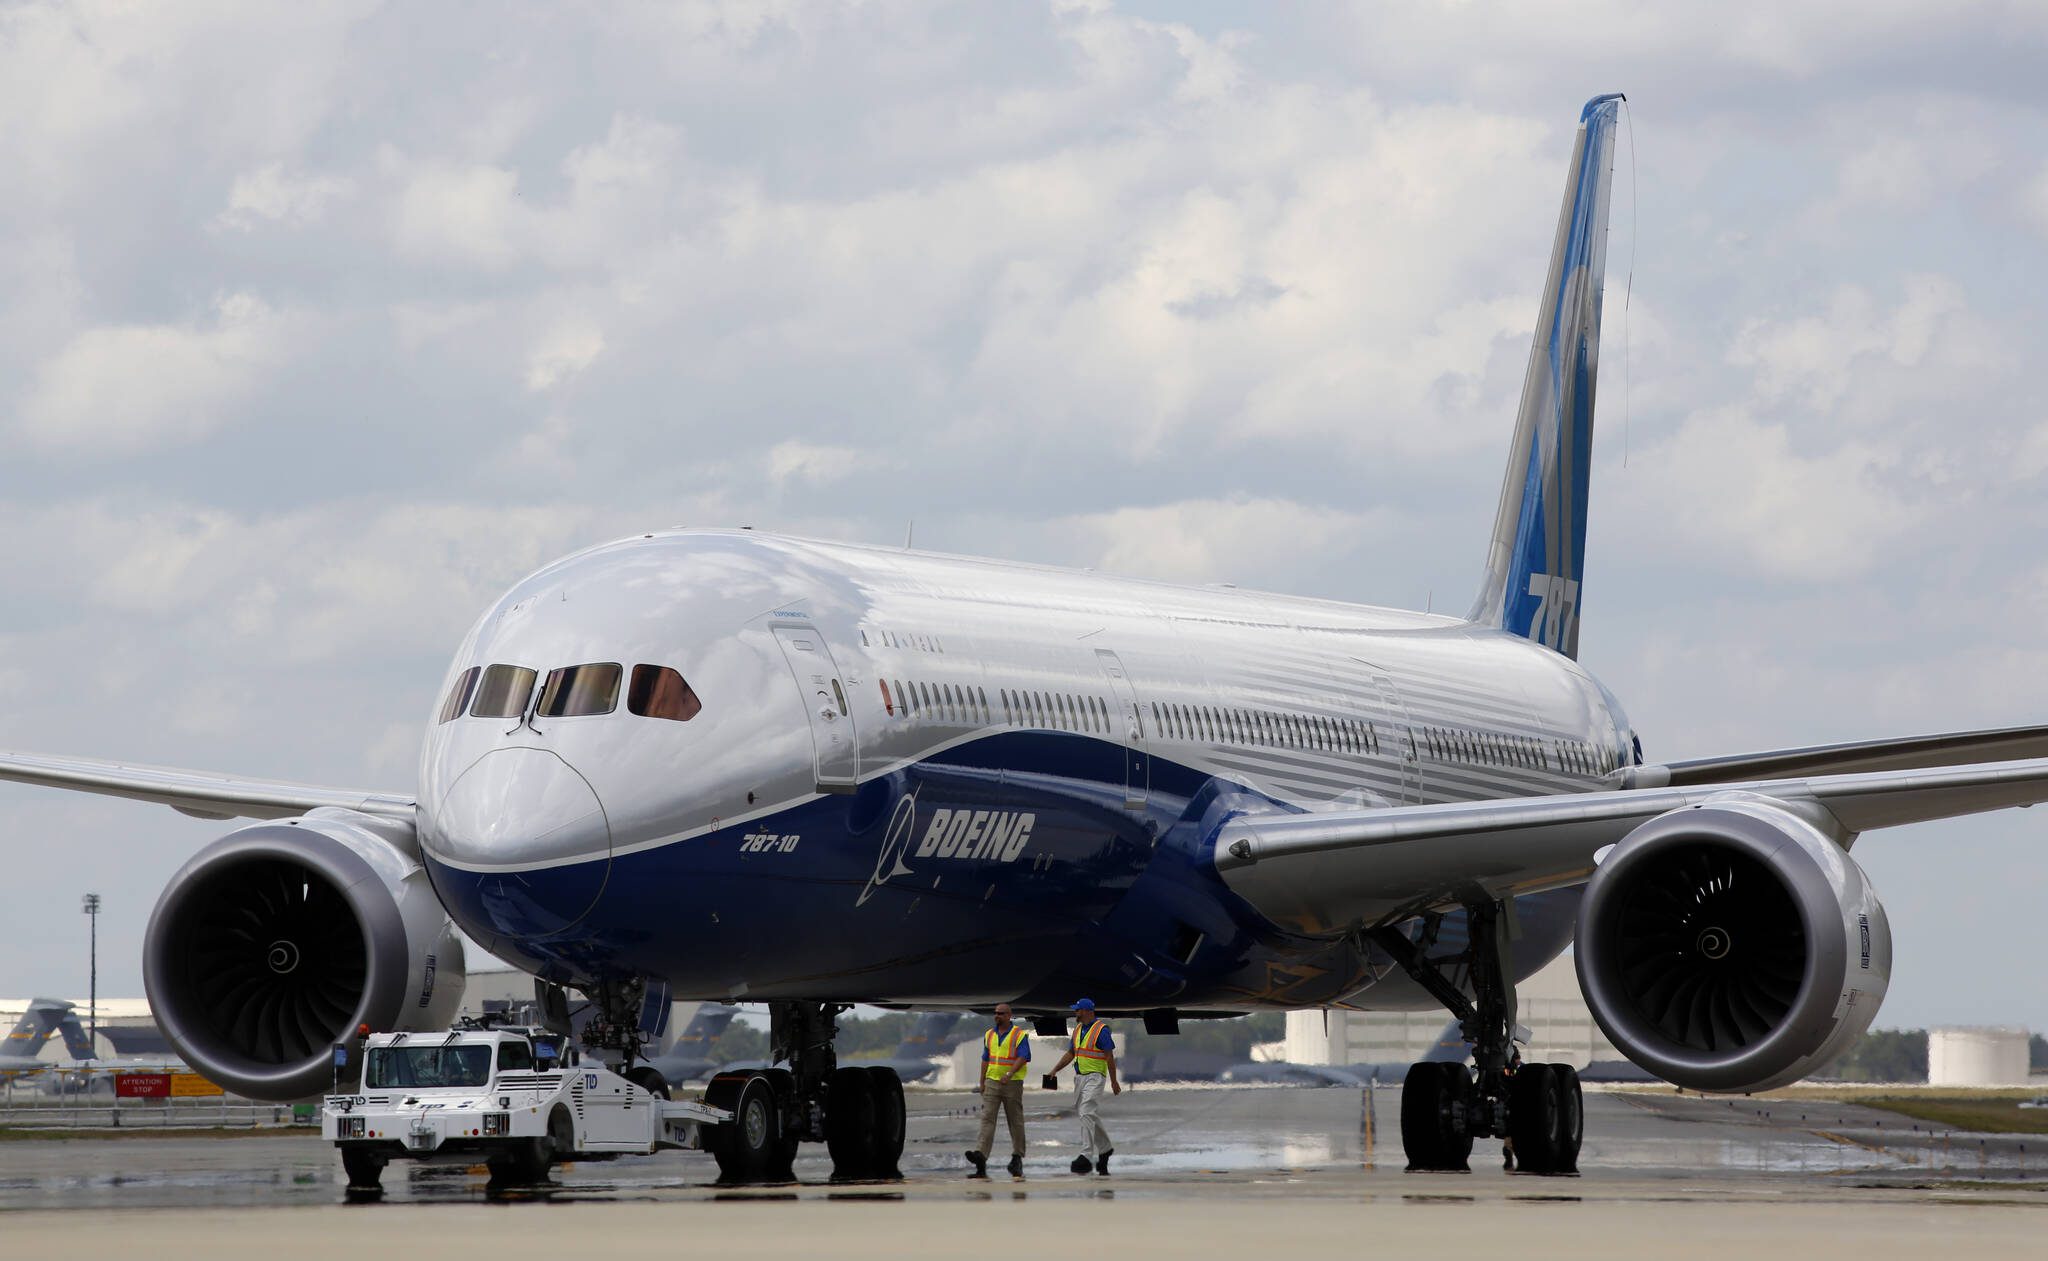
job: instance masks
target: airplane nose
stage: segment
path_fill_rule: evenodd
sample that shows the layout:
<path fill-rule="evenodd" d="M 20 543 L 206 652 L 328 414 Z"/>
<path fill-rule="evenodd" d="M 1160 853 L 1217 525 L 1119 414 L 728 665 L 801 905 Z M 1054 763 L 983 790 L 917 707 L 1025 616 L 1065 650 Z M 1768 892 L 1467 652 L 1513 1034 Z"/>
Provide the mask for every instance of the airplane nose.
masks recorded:
<path fill-rule="evenodd" d="M 423 844 L 436 859 L 465 873 L 475 884 L 473 893 L 497 929 L 519 935 L 559 931 L 585 914 L 602 888 L 610 857 L 610 830 L 600 800 L 585 778 L 556 754 L 545 749 L 511 748 L 487 752 L 458 777 L 423 827 Z"/>

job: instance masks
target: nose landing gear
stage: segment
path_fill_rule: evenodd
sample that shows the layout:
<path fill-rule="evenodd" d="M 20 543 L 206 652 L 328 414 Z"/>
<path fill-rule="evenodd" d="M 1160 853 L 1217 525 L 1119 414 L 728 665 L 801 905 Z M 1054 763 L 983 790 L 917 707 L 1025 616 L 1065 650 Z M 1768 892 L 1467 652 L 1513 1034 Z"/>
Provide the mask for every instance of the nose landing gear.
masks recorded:
<path fill-rule="evenodd" d="M 1509 908 L 1501 901 L 1475 901 L 1467 904 L 1468 948 L 1446 965 L 1425 956 L 1436 925 L 1429 923 L 1422 947 L 1391 927 L 1374 931 L 1369 938 L 1460 1020 L 1465 1040 L 1473 1045 L 1475 1072 L 1460 1064 L 1424 1062 L 1412 1065 L 1404 1080 L 1401 1122 L 1409 1171 L 1466 1171 L 1475 1137 L 1502 1138 L 1509 1168 L 1532 1174 L 1575 1175 L 1583 1137 L 1583 1099 L 1576 1069 L 1566 1064 L 1521 1064 L 1514 1049 L 1515 993 L 1501 921 Z M 1470 997 L 1447 973 L 1462 969 Z"/>

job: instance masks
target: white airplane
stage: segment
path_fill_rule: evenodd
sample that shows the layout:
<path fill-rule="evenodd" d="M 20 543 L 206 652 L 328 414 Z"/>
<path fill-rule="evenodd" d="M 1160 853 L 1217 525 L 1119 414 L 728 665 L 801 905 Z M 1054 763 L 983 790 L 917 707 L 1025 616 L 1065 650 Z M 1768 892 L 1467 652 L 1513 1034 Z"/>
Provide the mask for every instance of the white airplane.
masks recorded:
<path fill-rule="evenodd" d="M 629 1066 L 674 998 L 768 1003 L 776 1068 L 715 1078 L 709 1100 L 742 1113 L 720 1165 L 735 1179 L 786 1173 L 798 1140 L 826 1140 L 841 1174 L 892 1167 L 903 1136 L 895 1077 L 835 1067 L 834 1014 L 855 1002 L 955 1009 L 1004 1001 L 1055 1025 L 1078 997 L 1165 1031 L 1181 1016 L 1328 1005 L 1451 1010 L 1477 1065 L 1419 1064 L 1403 1090 L 1403 1139 L 1413 1168 L 1463 1168 L 1475 1137 L 1512 1137 L 1525 1170 L 1571 1171 L 1580 1148 L 1580 1094 L 1571 1068 L 1515 1062 L 1515 984 L 1573 943 L 1586 1000 L 1613 1044 L 1656 1076 L 1694 1089 L 1748 1092 L 1792 1080 L 1825 1062 L 1868 1026 L 1887 987 L 1891 945 L 1885 911 L 1848 849 L 1860 832 L 2048 799 L 2048 728 L 2013 729 L 1650 764 L 1618 701 L 1576 660 L 1616 96 L 1582 112 L 1481 592 L 1466 618 L 734 530 L 670 529 L 600 545 L 547 565 L 486 610 L 459 648 L 425 734 L 416 793 L 372 793 L 43 756 L 0 755 L 0 776 L 256 820 L 202 849 L 169 883 L 146 934 L 145 983 L 162 1029 L 192 1067 L 240 1094 L 285 1100 L 319 1092 L 330 1079 L 330 1045 L 351 1031 L 441 1028 L 460 999 L 459 929 L 536 975 L 551 1006 L 573 985 L 599 1008 L 582 1041 Z"/>

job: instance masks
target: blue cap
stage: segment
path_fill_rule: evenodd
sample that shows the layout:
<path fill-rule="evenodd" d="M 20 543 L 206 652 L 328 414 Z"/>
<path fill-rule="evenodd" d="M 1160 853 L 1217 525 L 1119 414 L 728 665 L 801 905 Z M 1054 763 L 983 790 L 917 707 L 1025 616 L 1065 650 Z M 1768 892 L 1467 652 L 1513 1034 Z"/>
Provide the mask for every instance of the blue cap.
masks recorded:
<path fill-rule="evenodd" d="M 1092 999 L 1082 998 L 1072 1004 L 1071 1010 L 1094 1010 L 1095 1005 Z"/>

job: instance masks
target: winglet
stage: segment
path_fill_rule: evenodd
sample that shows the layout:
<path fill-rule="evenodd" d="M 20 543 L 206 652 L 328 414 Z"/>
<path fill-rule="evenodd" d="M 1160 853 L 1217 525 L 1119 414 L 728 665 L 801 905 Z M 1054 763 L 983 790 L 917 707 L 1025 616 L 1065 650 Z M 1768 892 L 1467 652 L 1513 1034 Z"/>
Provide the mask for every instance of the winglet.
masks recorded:
<path fill-rule="evenodd" d="M 1481 591 L 1470 616 L 1473 621 L 1502 628 L 1576 657 L 1614 134 L 1622 93 L 1593 97 L 1583 109 L 1568 176 Z"/>

